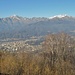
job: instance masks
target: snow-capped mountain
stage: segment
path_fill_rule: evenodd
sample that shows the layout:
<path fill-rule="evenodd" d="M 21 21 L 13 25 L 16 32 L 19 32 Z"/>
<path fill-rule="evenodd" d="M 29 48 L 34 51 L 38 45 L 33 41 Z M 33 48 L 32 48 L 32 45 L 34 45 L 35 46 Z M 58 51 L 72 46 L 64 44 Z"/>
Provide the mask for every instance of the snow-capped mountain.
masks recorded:
<path fill-rule="evenodd" d="M 72 18 L 72 16 L 69 16 L 65 14 L 63 15 L 56 15 L 48 18 L 50 19 L 59 18 L 63 18 L 67 17 L 68 18 Z"/>
<path fill-rule="evenodd" d="M 14 16 L 10 16 L 9 18 L 14 19 L 21 20 L 19 19 L 23 18 L 16 15 L 12 15 Z"/>
<path fill-rule="evenodd" d="M 36 18 L 37 17 L 29 18 L 23 17 L 15 15 L 12 16 L 4 18 L 0 18 L 0 38 L 24 38 L 34 36 L 39 36 L 46 35 L 50 33 L 54 33 L 61 32 L 63 31 L 68 33 L 75 34 L 75 33 L 71 31 L 75 31 L 75 17 L 70 16 L 66 15 L 58 15 L 48 18 L 43 17 L 41 18 L 42 17 Z"/>

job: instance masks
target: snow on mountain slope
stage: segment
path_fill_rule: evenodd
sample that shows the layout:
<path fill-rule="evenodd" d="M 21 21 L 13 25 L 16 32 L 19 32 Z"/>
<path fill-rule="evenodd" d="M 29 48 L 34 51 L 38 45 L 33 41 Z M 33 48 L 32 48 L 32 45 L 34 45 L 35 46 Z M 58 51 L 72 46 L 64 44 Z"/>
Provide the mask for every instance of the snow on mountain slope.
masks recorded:
<path fill-rule="evenodd" d="M 72 18 L 72 16 L 69 16 L 65 14 L 63 15 L 56 15 L 52 17 L 49 17 L 49 19 L 60 18 L 61 19 L 62 18 L 69 17 L 67 18 Z"/>

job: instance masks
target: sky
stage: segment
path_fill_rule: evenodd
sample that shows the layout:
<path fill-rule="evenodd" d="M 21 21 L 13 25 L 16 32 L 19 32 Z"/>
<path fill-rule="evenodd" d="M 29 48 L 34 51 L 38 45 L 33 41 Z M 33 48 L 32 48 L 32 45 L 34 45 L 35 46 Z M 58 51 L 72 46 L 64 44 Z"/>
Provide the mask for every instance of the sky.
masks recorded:
<path fill-rule="evenodd" d="M 75 16 L 75 0 L 0 0 L 0 18 L 4 17 L 13 16 L 11 15 L 16 15 L 24 17 L 49 17 L 62 14 L 66 14 L 71 16 Z"/>

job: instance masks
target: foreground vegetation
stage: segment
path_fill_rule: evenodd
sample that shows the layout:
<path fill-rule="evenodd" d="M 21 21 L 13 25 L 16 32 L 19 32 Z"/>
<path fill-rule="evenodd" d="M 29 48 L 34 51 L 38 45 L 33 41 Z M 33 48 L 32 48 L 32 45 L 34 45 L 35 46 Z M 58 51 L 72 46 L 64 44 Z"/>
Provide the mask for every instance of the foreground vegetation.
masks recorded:
<path fill-rule="evenodd" d="M 5 51 L 4 52 L 0 50 L 0 73 L 3 73 L 11 75 L 75 75 L 75 40 L 70 36 L 66 34 L 62 33 L 60 34 L 53 34 L 47 35 L 45 40 L 42 45 L 42 50 L 38 52 L 31 52 L 33 53 L 29 52 L 28 53 L 24 52 L 14 52 L 12 53 Z"/>

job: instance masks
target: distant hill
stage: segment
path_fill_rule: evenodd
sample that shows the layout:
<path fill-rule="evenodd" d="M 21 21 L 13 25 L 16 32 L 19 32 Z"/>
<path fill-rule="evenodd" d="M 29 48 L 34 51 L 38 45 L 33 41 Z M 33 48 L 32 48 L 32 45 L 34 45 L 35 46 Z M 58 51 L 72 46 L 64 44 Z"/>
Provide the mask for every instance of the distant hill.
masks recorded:
<path fill-rule="evenodd" d="M 4 18 L 0 18 L 0 39 L 9 38 L 27 38 L 33 36 L 41 36 L 46 35 L 50 33 L 55 33 L 62 32 L 71 33 L 69 34 L 75 35 L 75 17 L 70 16 L 66 15 L 59 15 L 52 17 L 48 18 L 42 17 L 42 18 L 40 17 L 36 18 L 37 17 L 30 18 L 22 17 L 14 15 L 15 16 L 12 16 Z"/>

